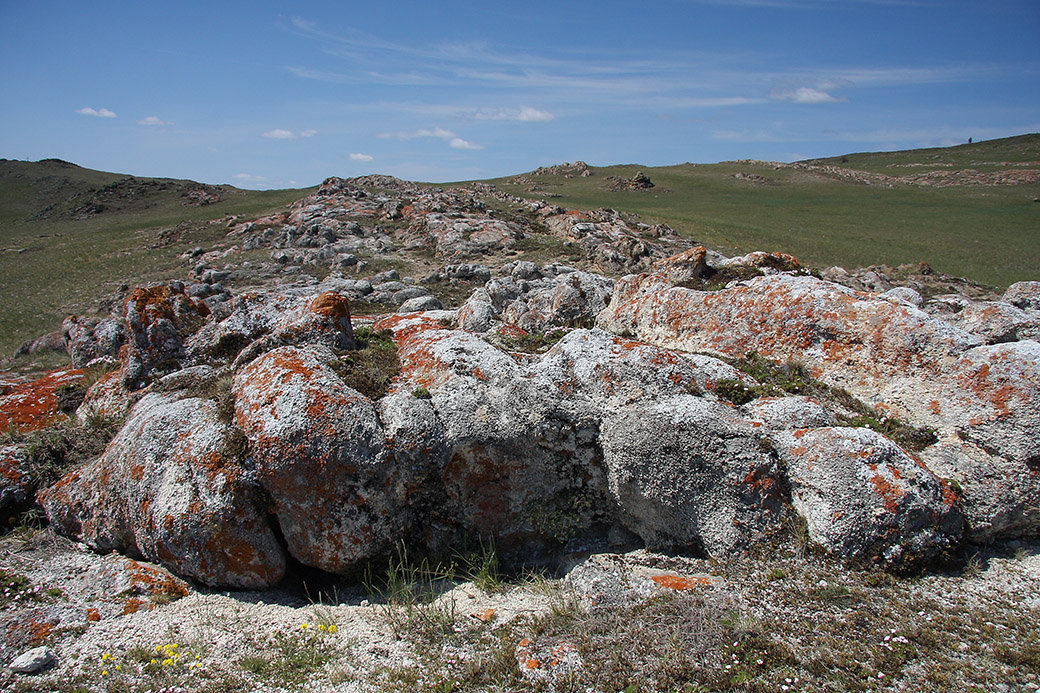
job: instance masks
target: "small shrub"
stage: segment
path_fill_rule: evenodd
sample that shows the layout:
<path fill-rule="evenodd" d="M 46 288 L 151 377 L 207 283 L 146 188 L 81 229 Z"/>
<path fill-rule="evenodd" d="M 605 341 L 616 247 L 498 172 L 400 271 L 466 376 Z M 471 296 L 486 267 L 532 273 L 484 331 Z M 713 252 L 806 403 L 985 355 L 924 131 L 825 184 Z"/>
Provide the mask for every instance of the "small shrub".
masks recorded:
<path fill-rule="evenodd" d="M 369 327 L 361 327 L 354 331 L 355 349 L 343 353 L 329 364 L 347 385 L 374 401 L 386 394 L 393 379 L 401 369 L 397 354 L 397 348 L 390 331 L 373 332 Z"/>
<path fill-rule="evenodd" d="M 424 387 L 420 387 L 412 391 L 413 398 L 421 399 L 425 399 L 427 400 L 432 399 L 432 395 L 428 389 Z"/>

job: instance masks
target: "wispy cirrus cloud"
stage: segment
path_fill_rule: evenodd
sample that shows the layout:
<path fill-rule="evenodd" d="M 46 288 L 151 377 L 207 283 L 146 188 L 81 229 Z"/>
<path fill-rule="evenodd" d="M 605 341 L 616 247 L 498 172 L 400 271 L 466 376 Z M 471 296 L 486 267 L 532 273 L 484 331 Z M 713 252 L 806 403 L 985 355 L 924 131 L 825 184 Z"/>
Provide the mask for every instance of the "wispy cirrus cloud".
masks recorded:
<path fill-rule="evenodd" d="M 837 98 L 823 90 L 811 87 L 804 86 L 792 89 L 779 89 L 773 90 L 770 94 L 770 98 L 779 101 L 784 101 L 794 103 L 807 104 L 831 103 L 847 100 Z"/>
<path fill-rule="evenodd" d="M 298 133 L 284 129 L 274 129 L 261 133 L 262 137 L 270 139 L 287 140 L 292 140 L 311 137 L 317 134 L 317 131 L 312 129 L 304 130 Z"/>
<path fill-rule="evenodd" d="M 438 127 L 430 129 L 422 129 L 411 131 L 386 132 L 377 134 L 377 138 L 407 140 L 422 138 L 432 138 L 444 140 L 451 148 L 463 150 L 479 150 L 485 148 L 478 144 L 472 143 L 459 137 L 453 132 L 443 128 Z"/>
<path fill-rule="evenodd" d="M 75 110 L 75 112 L 82 115 L 105 118 L 116 118 L 118 117 L 116 113 L 106 108 L 95 109 L 90 107 L 86 107 Z"/>
<path fill-rule="evenodd" d="M 549 122 L 556 117 L 550 112 L 529 107 L 523 106 L 518 109 L 495 109 L 483 108 L 468 112 L 460 112 L 458 116 L 465 119 L 498 121 Z"/>
<path fill-rule="evenodd" d="M 165 121 L 156 116 L 148 116 L 138 121 L 136 124 L 150 126 L 171 126 L 176 124 L 169 121 Z"/>

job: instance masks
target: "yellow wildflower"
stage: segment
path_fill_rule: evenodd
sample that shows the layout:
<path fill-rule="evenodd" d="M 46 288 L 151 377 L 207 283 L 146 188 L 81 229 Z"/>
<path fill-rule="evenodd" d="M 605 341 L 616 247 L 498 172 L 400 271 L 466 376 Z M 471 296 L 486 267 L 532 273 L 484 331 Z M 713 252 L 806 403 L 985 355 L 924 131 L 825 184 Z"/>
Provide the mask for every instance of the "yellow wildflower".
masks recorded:
<path fill-rule="evenodd" d="M 337 626 L 333 624 L 328 627 L 328 632 L 332 633 L 336 633 L 338 629 L 337 630 Z"/>

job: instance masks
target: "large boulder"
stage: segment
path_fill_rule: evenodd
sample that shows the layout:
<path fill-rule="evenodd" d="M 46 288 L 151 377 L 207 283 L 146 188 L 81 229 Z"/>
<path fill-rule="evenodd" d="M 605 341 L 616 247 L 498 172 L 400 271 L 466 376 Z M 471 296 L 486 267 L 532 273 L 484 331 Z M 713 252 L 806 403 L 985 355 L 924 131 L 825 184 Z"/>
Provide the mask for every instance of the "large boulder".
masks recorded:
<path fill-rule="evenodd" d="M 622 521 L 652 549 L 700 548 L 712 556 L 726 556 L 764 538 L 765 531 L 781 527 L 787 497 L 782 471 L 753 426 L 729 408 L 711 398 L 682 395 L 626 408 L 604 419 L 601 438 L 611 493 L 623 510 Z"/>
<path fill-rule="evenodd" d="M 290 554 L 304 564 L 340 573 L 361 560 L 384 552 L 399 537 L 400 507 L 392 493 L 398 481 L 372 401 L 346 385 L 334 370 L 335 354 L 322 346 L 278 347 L 247 365 L 236 375 L 234 386 L 236 422 L 248 440 L 257 479 L 269 495 Z"/>
<path fill-rule="evenodd" d="M 50 522 L 63 533 L 77 537 L 99 552 L 117 550 L 162 564 L 176 573 L 209 585 L 253 589 L 269 587 L 280 581 L 285 569 L 285 554 L 264 514 L 261 495 L 244 463 L 244 449 L 233 428 L 221 420 L 215 402 L 199 398 L 177 399 L 168 395 L 148 394 L 135 405 L 125 425 L 100 458 L 67 475 L 39 496 Z"/>
<path fill-rule="evenodd" d="M 963 532 L 963 517 L 953 488 L 899 448 L 887 438 L 869 429 L 835 427 L 777 432 L 772 438 L 788 471 L 793 505 L 807 522 L 809 538 L 829 552 L 845 558 L 872 560 L 899 567 L 914 559 L 927 559 L 957 545 Z"/>

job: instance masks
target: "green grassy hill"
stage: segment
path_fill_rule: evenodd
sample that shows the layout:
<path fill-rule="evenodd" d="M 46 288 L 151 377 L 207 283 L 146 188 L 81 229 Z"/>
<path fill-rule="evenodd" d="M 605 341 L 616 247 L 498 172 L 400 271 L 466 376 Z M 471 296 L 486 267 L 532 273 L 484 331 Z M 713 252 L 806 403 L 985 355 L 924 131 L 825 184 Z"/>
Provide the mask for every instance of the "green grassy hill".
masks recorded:
<path fill-rule="evenodd" d="M 777 168 L 765 162 L 726 162 L 708 165 L 694 164 L 650 168 L 631 165 L 594 168 L 592 177 L 526 176 L 545 192 L 529 192 L 529 183 L 514 184 L 512 177 L 490 180 L 503 190 L 531 199 L 544 198 L 546 192 L 560 196 L 547 201 L 579 209 L 610 207 L 640 214 L 650 221 L 668 224 L 684 235 L 732 255 L 757 250 L 789 252 L 817 268 L 838 264 L 847 267 L 926 262 L 936 270 L 1002 287 L 1019 280 L 1040 278 L 1040 184 L 928 187 L 895 182 L 891 188 L 857 182 L 812 168 L 826 165 L 895 176 L 966 170 L 989 172 L 1017 169 L 1040 170 L 1040 135 L 1034 134 L 955 147 L 872 154 L 854 154 Z M 630 177 L 642 170 L 656 185 L 651 190 L 611 192 L 606 176 Z"/>
<path fill-rule="evenodd" d="M 230 215 L 257 216 L 281 208 L 309 193 L 305 190 L 247 191 L 228 186 L 208 186 L 188 181 L 133 177 L 90 170 L 58 160 L 31 162 L 0 160 L 0 289 L 4 299 L 0 306 L 0 356 L 8 356 L 24 341 L 56 328 L 67 314 L 91 314 L 94 303 L 125 282 L 157 280 L 182 275 L 186 266 L 177 256 L 186 249 L 199 245 L 210 248 L 220 244 L 227 229 L 215 222 Z M 192 206 L 190 198 L 183 197 L 195 190 L 217 195 L 220 201 L 202 206 Z"/>

